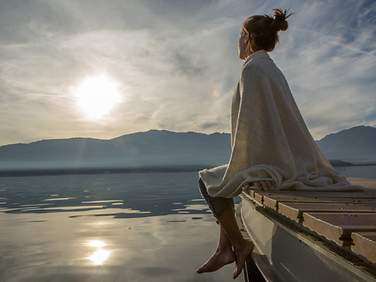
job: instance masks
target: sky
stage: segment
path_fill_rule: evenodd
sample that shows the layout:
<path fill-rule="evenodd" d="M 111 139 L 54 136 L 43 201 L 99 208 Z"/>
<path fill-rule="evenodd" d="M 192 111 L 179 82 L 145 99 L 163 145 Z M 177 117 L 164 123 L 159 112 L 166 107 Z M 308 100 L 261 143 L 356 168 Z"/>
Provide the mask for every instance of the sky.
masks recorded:
<path fill-rule="evenodd" d="M 288 31 L 279 31 L 279 42 L 269 55 L 285 75 L 299 109 L 314 139 L 318 140 L 328 134 L 359 125 L 376 125 L 376 1 L 354 1 L 356 0 L 300 1 L 160 0 L 69 0 L 60 1 L 33 0 L 0 0 L 0 145 L 54 138 L 87 137 L 108 139 L 125 134 L 153 129 L 162 129 L 180 132 L 192 131 L 205 133 L 230 132 L 230 111 L 232 94 L 239 78 L 242 61 L 238 56 L 237 45 L 241 24 L 248 15 L 272 14 L 272 8 L 282 8 L 294 13 L 288 20 Z M 88 93 L 112 96 L 110 105 Z"/>

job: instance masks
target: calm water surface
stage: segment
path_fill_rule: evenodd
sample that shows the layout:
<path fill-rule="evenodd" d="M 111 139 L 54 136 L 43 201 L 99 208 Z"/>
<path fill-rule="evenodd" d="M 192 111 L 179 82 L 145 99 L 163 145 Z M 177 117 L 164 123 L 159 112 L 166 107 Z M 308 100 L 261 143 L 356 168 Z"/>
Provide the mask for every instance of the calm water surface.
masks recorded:
<path fill-rule="evenodd" d="M 195 269 L 209 257 L 215 248 L 218 240 L 218 227 L 209 209 L 199 193 L 197 172 L 163 173 L 142 173 L 9 177 L 0 177 L 0 281 L 169 281 L 230 281 L 234 265 L 230 264 L 215 273 L 196 274 Z M 376 178 L 376 167 L 338 168 L 339 173 L 347 176 Z M 239 203 L 239 198 L 235 198 L 235 203 Z M 242 280 L 242 274 L 237 280 Z"/>
<path fill-rule="evenodd" d="M 197 172 L 173 173 L 143 173 L 9 177 L 0 177 L 0 281 L 169 281 L 228 281 L 231 277 L 234 265 L 228 265 L 214 273 L 198 274 L 194 271 L 209 257 L 215 248 L 219 236 L 216 223 L 199 191 Z M 242 280 L 240 275 L 237 280 Z"/>

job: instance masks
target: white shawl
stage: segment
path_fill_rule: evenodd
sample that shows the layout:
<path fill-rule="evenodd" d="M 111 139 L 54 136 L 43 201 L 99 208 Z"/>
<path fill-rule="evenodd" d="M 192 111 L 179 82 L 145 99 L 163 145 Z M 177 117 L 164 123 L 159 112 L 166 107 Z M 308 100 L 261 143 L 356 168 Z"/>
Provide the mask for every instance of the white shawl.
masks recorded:
<path fill-rule="evenodd" d="M 352 184 L 343 176 L 338 173 L 324 156 L 308 130 L 292 95 L 288 84 L 283 74 L 265 50 L 258 50 L 250 55 L 243 64 L 240 79 L 233 94 L 231 112 L 231 155 L 228 163 L 216 167 L 204 169 L 198 172 L 207 189 L 209 196 L 231 198 L 241 193 L 246 183 L 252 185 L 252 182 L 259 180 L 273 180 L 273 190 L 347 191 L 361 191 L 367 189 L 367 187 Z"/>

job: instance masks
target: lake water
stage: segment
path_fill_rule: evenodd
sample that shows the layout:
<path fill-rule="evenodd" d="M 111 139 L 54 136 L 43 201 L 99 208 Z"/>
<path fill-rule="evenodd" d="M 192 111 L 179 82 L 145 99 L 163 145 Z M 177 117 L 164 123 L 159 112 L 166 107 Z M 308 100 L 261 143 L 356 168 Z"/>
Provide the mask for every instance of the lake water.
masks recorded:
<path fill-rule="evenodd" d="M 173 281 L 231 281 L 234 264 L 227 265 L 218 271 L 211 273 L 197 274 L 194 270 L 208 258 L 216 247 L 219 236 L 218 227 L 199 191 L 197 172 L 137 173 L 82 175 L 61 175 L 14 177 L 0 177 L 0 281 Z M 376 166 L 337 168 L 340 173 L 346 176 L 376 178 Z M 237 280 L 242 280 L 244 276 L 240 275 Z M 235 203 L 240 202 L 237 196 Z"/>

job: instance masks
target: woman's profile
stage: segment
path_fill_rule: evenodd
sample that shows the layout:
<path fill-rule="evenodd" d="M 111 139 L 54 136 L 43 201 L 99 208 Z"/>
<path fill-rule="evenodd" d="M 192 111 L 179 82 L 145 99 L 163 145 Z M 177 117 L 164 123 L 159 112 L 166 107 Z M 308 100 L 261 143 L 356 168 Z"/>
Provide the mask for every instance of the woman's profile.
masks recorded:
<path fill-rule="evenodd" d="M 310 133 L 299 111 L 284 75 L 267 53 L 273 50 L 278 40 L 278 31 L 287 31 L 288 25 L 287 19 L 292 13 L 287 15 L 286 10 L 274 9 L 274 16 L 264 15 L 255 15 L 247 17 L 242 24 L 238 45 L 239 58 L 245 61 L 242 66 L 241 76 L 233 94 L 231 109 L 231 155 L 228 163 L 220 166 L 199 171 L 199 186 L 201 194 L 206 201 L 220 227 L 219 241 L 216 250 L 209 259 L 196 270 L 199 273 L 215 271 L 227 264 L 235 262 L 233 276 L 234 280 L 242 271 L 247 257 L 252 253 L 254 246 L 252 242 L 243 238 L 241 234 L 235 218 L 233 197 L 238 195 L 248 185 L 252 184 L 256 189 L 269 190 L 313 190 L 317 191 L 336 190 L 364 190 L 362 186 L 350 184 L 345 177 L 339 175 L 322 153 Z"/>

